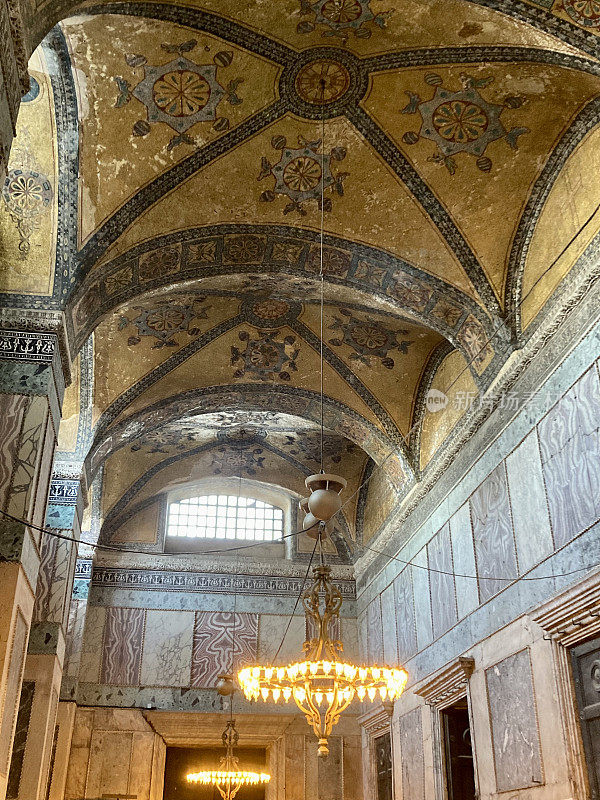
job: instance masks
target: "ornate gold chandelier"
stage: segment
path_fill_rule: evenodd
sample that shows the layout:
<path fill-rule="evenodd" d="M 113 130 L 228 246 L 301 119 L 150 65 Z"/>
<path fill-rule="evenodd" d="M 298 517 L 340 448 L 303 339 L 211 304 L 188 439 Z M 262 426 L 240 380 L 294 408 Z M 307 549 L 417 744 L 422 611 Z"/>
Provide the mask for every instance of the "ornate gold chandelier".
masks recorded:
<path fill-rule="evenodd" d="M 331 568 L 322 563 L 313 568 L 314 581 L 312 587 L 304 592 L 302 599 L 307 619 L 316 624 L 317 637 L 304 641 L 305 660 L 284 666 L 255 666 L 242 669 L 238 674 L 238 681 L 247 699 L 279 702 L 293 699 L 318 738 L 318 756 L 328 756 L 328 739 L 341 714 L 355 698 L 361 700 L 395 700 L 403 691 L 409 674 L 403 669 L 375 666 L 356 666 L 340 659 L 344 647 L 341 641 L 329 638 L 333 619 L 338 618 L 342 602 L 341 594 L 330 580 Z M 321 528 L 318 534 L 320 540 L 324 533 Z"/>
<path fill-rule="evenodd" d="M 227 753 L 221 758 L 219 770 L 210 770 L 187 774 L 187 782 L 215 786 L 224 800 L 233 800 L 242 786 L 265 784 L 270 781 L 270 775 L 262 772 L 243 771 L 239 769 L 239 760 L 233 753 L 233 749 L 238 743 L 239 735 L 235 727 L 235 720 L 230 718 L 222 735 L 222 741 Z"/>
<path fill-rule="evenodd" d="M 320 473 L 307 477 L 305 483 L 311 494 L 299 503 L 304 514 L 303 529 L 320 547 L 320 565 L 313 568 L 314 584 L 301 595 L 308 624 L 316 625 L 316 636 L 303 642 L 304 660 L 284 666 L 253 666 L 242 669 L 238 674 L 238 680 L 246 699 L 253 700 L 294 701 L 318 738 L 318 755 L 324 758 L 329 754 L 328 739 L 341 714 L 355 700 L 393 700 L 401 695 L 408 679 L 405 669 L 376 666 L 357 666 L 342 660 L 343 643 L 330 637 L 334 622 L 338 623 L 343 598 L 330 579 L 331 567 L 324 565 L 322 544 L 333 518 L 342 508 L 341 493 L 346 487 L 346 479 L 324 471 L 324 359 L 323 346 L 324 310 L 324 280 L 323 257 L 324 215 L 323 181 L 321 180 L 320 270 Z M 324 111 L 321 121 L 321 142 L 325 139 Z M 324 101 L 325 81 L 321 77 L 322 97 Z"/>

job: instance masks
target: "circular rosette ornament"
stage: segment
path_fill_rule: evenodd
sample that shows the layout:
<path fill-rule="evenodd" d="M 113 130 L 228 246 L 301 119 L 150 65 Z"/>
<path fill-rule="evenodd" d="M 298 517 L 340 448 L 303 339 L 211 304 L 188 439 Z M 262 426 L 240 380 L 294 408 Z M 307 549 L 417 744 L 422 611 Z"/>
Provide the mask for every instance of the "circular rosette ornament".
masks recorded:
<path fill-rule="evenodd" d="M 348 173 L 338 173 L 334 175 L 332 171 L 332 162 L 344 160 L 347 150 L 337 146 L 329 153 L 318 152 L 322 141 L 307 141 L 302 136 L 298 138 L 299 147 L 295 148 L 288 147 L 285 137 L 277 136 L 272 139 L 272 146 L 282 152 L 279 161 L 273 164 L 263 156 L 259 181 L 270 176 L 276 178 L 273 190 L 268 190 L 262 193 L 260 199 L 264 202 L 271 202 L 279 195 L 287 196 L 291 201 L 284 209 L 284 215 L 294 210 L 303 215 L 307 214 L 302 204 L 313 200 L 326 211 L 332 210 L 332 203 L 330 197 L 324 198 L 325 192 L 333 188 L 339 195 L 343 195 L 343 181 Z"/>
<path fill-rule="evenodd" d="M 47 177 L 40 173 L 29 170 L 14 169 L 9 171 L 4 183 L 2 194 L 9 213 L 19 219 L 25 219 L 35 217 L 43 213 L 52 201 L 53 193 L 51 185 Z"/>
<path fill-rule="evenodd" d="M 564 9 L 571 19 L 576 23 L 584 27 L 600 28 L 600 0 L 564 0 Z"/>

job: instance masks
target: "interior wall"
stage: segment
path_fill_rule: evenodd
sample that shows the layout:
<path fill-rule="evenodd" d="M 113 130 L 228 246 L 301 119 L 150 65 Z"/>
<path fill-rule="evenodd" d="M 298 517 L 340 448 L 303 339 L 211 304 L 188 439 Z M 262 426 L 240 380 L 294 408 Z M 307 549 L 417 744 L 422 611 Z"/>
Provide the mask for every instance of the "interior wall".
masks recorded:
<path fill-rule="evenodd" d="M 532 386 L 523 408 L 502 431 L 496 419 L 475 434 L 469 444 L 477 456 L 469 465 L 465 451 L 453 466 L 456 480 L 448 492 L 442 481 L 405 521 L 401 532 L 407 541 L 394 549 L 393 533 L 380 548 L 398 558 L 364 561 L 357 577 L 359 634 L 362 658 L 371 662 L 404 663 L 410 675 L 407 693 L 395 704 L 393 720 L 395 779 L 403 797 L 419 800 L 436 796 L 435 780 L 441 780 L 439 731 L 436 727 L 435 704 L 444 701 L 443 690 L 429 708 L 422 689 L 437 675 L 446 691 L 470 696 L 480 796 L 485 799 L 506 791 L 549 797 L 570 796 L 570 756 L 559 694 L 570 691 L 567 672 L 556 683 L 556 656 L 549 638 L 530 618 L 540 606 L 600 566 L 600 448 L 600 385 L 598 351 L 600 325 L 594 326 L 543 383 L 540 379 L 540 364 L 548 370 L 553 348 L 565 343 L 569 330 L 561 331 L 546 353 L 515 388 L 517 394 Z M 463 658 L 473 659 L 467 671 L 460 662 Z"/>
<path fill-rule="evenodd" d="M 244 561 L 243 566 L 232 560 L 196 556 L 188 557 L 170 555 L 150 557 L 131 554 L 125 563 L 115 558 L 94 564 L 87 599 L 74 601 L 85 606 L 85 626 L 74 624 L 67 638 L 67 680 L 63 685 L 62 699 L 76 699 L 79 704 L 135 706 L 210 711 L 222 703 L 215 690 L 218 676 L 232 668 L 232 651 L 234 669 L 257 661 L 285 663 L 299 659 L 307 632 L 302 605 L 295 606 L 308 568 L 283 562 Z M 333 574 L 344 598 L 340 623 L 331 634 L 342 637 L 348 658 L 358 657 L 354 580 L 350 567 L 335 567 Z"/>
<path fill-rule="evenodd" d="M 206 746 L 208 742 L 218 743 L 224 723 L 222 714 L 147 712 L 137 709 L 106 709 L 78 707 L 75 714 L 66 778 L 65 800 L 79 800 L 113 796 L 137 796 L 137 800 L 162 800 L 166 746 Z M 244 742 L 266 747 L 268 767 L 271 777 L 266 793 L 266 800 L 362 800 L 362 784 L 360 750 L 360 730 L 354 716 L 346 716 L 330 740 L 330 756 L 324 760 L 317 757 L 317 741 L 301 717 L 289 714 L 284 717 L 277 715 L 262 715 L 258 720 L 249 715 L 236 715 L 237 728 Z"/>

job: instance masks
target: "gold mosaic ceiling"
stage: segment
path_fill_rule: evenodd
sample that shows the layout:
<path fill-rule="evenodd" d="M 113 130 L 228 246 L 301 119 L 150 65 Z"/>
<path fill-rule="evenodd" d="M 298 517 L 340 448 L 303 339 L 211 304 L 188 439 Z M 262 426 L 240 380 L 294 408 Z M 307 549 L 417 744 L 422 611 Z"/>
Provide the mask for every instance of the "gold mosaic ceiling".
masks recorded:
<path fill-rule="evenodd" d="M 94 442 L 88 460 L 94 475 L 105 460 L 111 483 L 107 514 L 159 452 L 128 475 L 121 463 L 143 425 L 166 435 L 191 418 L 202 432 L 206 416 L 225 408 L 295 415 L 317 429 L 319 226 L 324 219 L 326 381 L 328 428 L 363 453 L 354 463 L 383 462 L 391 484 L 402 489 L 426 466 L 460 417 L 455 408 L 423 422 L 423 394 L 429 387 L 475 393 L 486 386 L 598 232 L 597 133 L 600 75 L 596 52 L 600 15 L 587 3 L 438 0 L 288 0 L 275 3 L 206 0 L 201 3 L 88 3 L 63 9 L 62 33 L 73 71 L 79 118 L 77 273 L 66 307 L 76 349 L 94 332 Z M 259 430 L 274 435 L 267 416 Z M 177 478 L 175 465 L 162 473 Z"/>

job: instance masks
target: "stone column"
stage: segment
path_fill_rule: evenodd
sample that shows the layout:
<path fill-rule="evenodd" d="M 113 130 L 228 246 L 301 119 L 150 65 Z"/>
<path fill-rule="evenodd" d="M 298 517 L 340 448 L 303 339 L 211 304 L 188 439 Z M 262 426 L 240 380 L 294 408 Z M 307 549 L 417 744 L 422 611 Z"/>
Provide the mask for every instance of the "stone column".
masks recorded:
<path fill-rule="evenodd" d="M 77 545 L 56 536 L 43 536 L 40 546 L 41 559 L 23 684 L 29 689 L 22 694 L 9 774 L 7 798 L 19 798 L 23 800 L 45 800 L 52 771 L 57 719 L 57 710 L 65 656 L 65 637 L 77 551 Z M 52 477 L 45 527 L 70 538 L 79 539 L 81 507 L 78 502 L 80 481 L 55 475 Z"/>
<path fill-rule="evenodd" d="M 58 338 L 55 334 L 2 330 L 0 334 L 0 446 L 2 450 L 0 461 L 0 507 L 19 520 L 25 520 L 37 526 L 44 525 L 51 472 L 64 390 L 64 381 L 58 349 Z M 15 728 L 39 569 L 42 534 L 25 524 L 2 516 L 0 520 L 0 696 L 2 704 L 0 708 L 0 800 L 5 797 Z"/>

